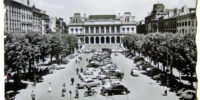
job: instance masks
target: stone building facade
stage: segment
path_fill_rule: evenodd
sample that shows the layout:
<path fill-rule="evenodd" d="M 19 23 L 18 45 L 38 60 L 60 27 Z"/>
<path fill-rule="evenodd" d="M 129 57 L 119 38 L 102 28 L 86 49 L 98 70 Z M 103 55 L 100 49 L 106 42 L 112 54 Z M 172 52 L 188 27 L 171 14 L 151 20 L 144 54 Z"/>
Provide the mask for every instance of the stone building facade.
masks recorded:
<path fill-rule="evenodd" d="M 6 11 L 4 16 L 4 32 L 7 33 L 19 33 L 24 34 L 22 33 L 27 33 L 31 32 L 32 33 L 47 34 L 50 32 L 49 23 L 49 15 L 46 14 L 46 12 L 39 9 L 34 6 L 31 6 L 29 0 L 4 0 L 4 7 Z"/>
<path fill-rule="evenodd" d="M 195 10 L 194 8 L 189 8 L 186 6 L 181 7 L 183 8 L 177 9 L 179 8 L 170 9 L 166 9 L 164 5 L 162 4 L 154 4 L 153 9 L 151 13 L 151 14 L 146 17 L 145 18 L 145 23 L 143 24 L 139 24 L 137 25 L 138 33 L 144 33 L 163 32 L 181 33 L 196 33 L 196 28 L 197 24 Z"/>
<path fill-rule="evenodd" d="M 75 13 L 73 17 L 70 18 L 70 22 L 68 26 L 69 35 L 70 34 L 72 34 L 78 36 L 78 40 L 79 46 L 93 47 L 96 46 L 95 48 L 99 48 L 98 47 L 102 48 L 106 47 L 108 48 L 111 46 L 116 45 L 120 45 L 122 42 L 122 37 L 127 34 L 136 34 L 136 25 L 135 16 L 132 16 L 130 12 L 125 12 L 122 16 L 118 15 L 90 15 L 87 17 L 85 13 L 83 17 L 82 17 L 80 13 Z"/>

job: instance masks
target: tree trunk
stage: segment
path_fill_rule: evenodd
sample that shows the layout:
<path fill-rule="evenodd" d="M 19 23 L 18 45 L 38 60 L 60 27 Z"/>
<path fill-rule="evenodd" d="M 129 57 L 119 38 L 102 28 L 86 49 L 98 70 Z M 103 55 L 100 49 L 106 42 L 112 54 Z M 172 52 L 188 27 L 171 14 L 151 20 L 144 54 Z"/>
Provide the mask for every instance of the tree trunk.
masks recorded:
<path fill-rule="evenodd" d="M 190 75 L 190 84 L 193 88 L 193 74 L 195 73 L 191 72 Z"/>
<path fill-rule="evenodd" d="M 163 66 L 163 72 L 165 72 L 165 66 Z"/>
<path fill-rule="evenodd" d="M 50 62 L 52 65 L 53 54 L 49 55 L 51 56 L 50 58 Z"/>
<path fill-rule="evenodd" d="M 32 70 L 32 66 L 30 65 L 32 64 L 31 61 L 33 60 L 29 60 L 29 68 L 28 73 L 30 74 Z"/>
<path fill-rule="evenodd" d="M 173 75 L 173 68 L 170 64 L 170 74 Z"/>

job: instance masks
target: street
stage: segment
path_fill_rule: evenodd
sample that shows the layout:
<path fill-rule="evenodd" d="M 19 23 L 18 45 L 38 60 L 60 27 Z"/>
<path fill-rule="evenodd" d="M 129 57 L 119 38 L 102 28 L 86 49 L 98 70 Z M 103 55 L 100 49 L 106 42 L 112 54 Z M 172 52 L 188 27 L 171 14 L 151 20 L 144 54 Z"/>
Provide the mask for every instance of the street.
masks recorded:
<path fill-rule="evenodd" d="M 120 54 L 116 57 L 113 53 L 111 56 L 113 61 L 113 63 L 117 64 L 118 68 L 124 72 L 124 77 L 122 81 L 130 91 L 130 94 L 126 95 L 122 95 L 104 96 L 100 94 L 100 91 L 101 87 L 98 87 L 94 88 L 97 92 L 97 94 L 93 96 L 85 97 L 84 98 L 84 93 L 87 89 L 83 89 L 79 90 L 79 99 L 76 99 L 79 100 L 179 100 L 179 97 L 174 93 L 170 92 L 169 91 L 167 96 L 163 96 L 164 91 L 168 88 L 161 86 L 149 77 L 139 73 L 139 77 L 134 77 L 129 74 L 131 70 L 135 65 L 132 60 L 125 58 L 124 55 Z M 31 100 L 31 93 L 33 89 L 34 91 L 36 96 L 36 100 L 70 100 L 69 90 L 71 90 L 72 91 L 71 100 L 76 100 L 74 97 L 75 95 L 75 91 L 76 83 L 81 81 L 76 73 L 76 68 L 81 68 L 86 69 L 86 64 L 87 66 L 88 62 L 86 62 L 86 58 L 90 58 L 92 55 L 91 53 L 89 54 L 81 54 L 78 56 L 82 56 L 83 59 L 80 63 L 76 64 L 75 61 L 78 57 L 74 57 L 76 58 L 70 60 L 70 62 L 66 65 L 60 65 L 65 67 L 65 69 L 57 70 L 53 72 L 55 73 L 44 76 L 43 75 L 44 81 L 40 83 L 37 83 L 36 87 L 33 87 L 30 83 L 27 88 L 19 91 L 19 94 L 16 95 L 15 100 Z M 66 91 L 66 96 L 64 97 L 61 96 L 62 93 L 63 83 L 65 83 L 67 92 Z M 51 82 L 52 92 L 48 93 L 49 82 Z M 75 83 L 72 87 L 71 83 L 71 80 L 72 76 L 75 80 Z"/>

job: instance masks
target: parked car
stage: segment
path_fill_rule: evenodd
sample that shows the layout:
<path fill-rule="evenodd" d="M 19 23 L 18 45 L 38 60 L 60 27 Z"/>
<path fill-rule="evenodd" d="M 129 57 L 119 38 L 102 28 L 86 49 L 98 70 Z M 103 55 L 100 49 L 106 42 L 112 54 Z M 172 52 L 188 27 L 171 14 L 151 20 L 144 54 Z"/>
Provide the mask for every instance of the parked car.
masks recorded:
<path fill-rule="evenodd" d="M 92 82 L 93 82 L 95 81 L 91 78 L 87 77 L 82 80 L 82 81 L 87 83 Z"/>
<path fill-rule="evenodd" d="M 79 83 L 77 84 L 76 88 L 79 89 L 83 89 L 89 87 L 95 87 L 100 86 L 100 82 L 94 81 L 93 82 L 83 83 L 85 82 Z"/>
<path fill-rule="evenodd" d="M 180 96 L 181 98 L 179 99 L 184 100 L 195 100 L 196 98 L 195 91 L 193 90 L 185 90 Z"/>
<path fill-rule="evenodd" d="M 36 80 L 38 82 L 43 82 L 43 80 L 44 80 L 42 76 L 36 75 L 34 75 L 34 80 Z"/>
<path fill-rule="evenodd" d="M 78 76 L 80 80 L 82 80 L 88 77 L 89 76 L 87 76 L 82 73 L 80 73 L 79 76 Z"/>
<path fill-rule="evenodd" d="M 14 100 L 15 98 L 15 92 L 11 90 L 9 91 L 7 91 L 6 94 L 5 99 L 8 100 Z"/>
<path fill-rule="evenodd" d="M 125 94 L 123 95 L 130 93 L 130 92 L 124 85 L 120 84 L 111 84 L 110 86 L 108 85 L 107 84 L 105 88 L 105 85 L 103 88 L 102 86 L 101 93 L 101 94 L 105 96 L 117 94 Z"/>
<path fill-rule="evenodd" d="M 110 78 L 108 77 L 110 76 L 108 76 L 105 74 L 101 72 L 99 72 L 97 78 L 97 79 L 102 80 Z"/>
<path fill-rule="evenodd" d="M 138 77 L 139 76 L 139 72 L 137 70 L 133 69 L 131 71 L 131 75 L 135 77 Z"/>

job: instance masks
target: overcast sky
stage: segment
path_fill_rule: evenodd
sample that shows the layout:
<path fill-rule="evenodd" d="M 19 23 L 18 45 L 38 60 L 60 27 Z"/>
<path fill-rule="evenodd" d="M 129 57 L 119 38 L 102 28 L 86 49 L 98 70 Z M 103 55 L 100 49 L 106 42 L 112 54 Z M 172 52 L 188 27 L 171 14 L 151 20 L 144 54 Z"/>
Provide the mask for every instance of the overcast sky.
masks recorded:
<path fill-rule="evenodd" d="M 67 24 L 68 24 L 69 20 L 69 17 L 73 16 L 74 13 L 81 13 L 82 17 L 85 12 L 87 14 L 85 15 L 98 14 L 116 14 L 120 13 L 121 15 L 125 12 L 130 12 L 136 17 L 136 21 L 139 21 L 145 19 L 143 18 L 149 14 L 147 13 L 150 13 L 153 7 L 153 4 L 158 3 L 156 2 L 163 3 L 165 6 L 165 8 L 176 8 L 174 7 L 180 8 L 185 5 L 189 7 L 196 7 L 196 0 L 30 0 L 31 4 L 33 5 L 33 4 L 37 7 L 47 12 L 50 16 L 61 17 L 64 19 Z"/>

